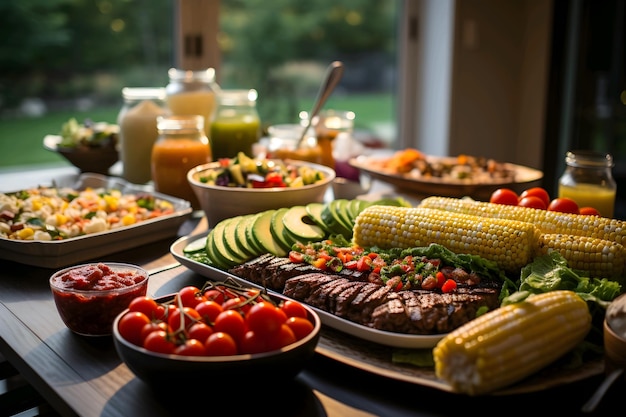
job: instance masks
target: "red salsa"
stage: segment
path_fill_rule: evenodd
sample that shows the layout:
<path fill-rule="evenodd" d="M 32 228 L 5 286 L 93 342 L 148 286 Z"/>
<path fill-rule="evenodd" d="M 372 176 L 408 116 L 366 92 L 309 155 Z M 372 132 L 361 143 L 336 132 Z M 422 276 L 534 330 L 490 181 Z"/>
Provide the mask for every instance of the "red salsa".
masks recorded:
<path fill-rule="evenodd" d="M 50 281 L 51 287 L 57 308 L 62 319 L 69 329 L 79 334 L 96 336 L 103 335 L 110 335 L 112 331 L 112 324 L 116 316 L 128 306 L 135 297 L 145 295 L 147 291 L 147 274 L 141 270 L 120 264 L 112 266 L 102 263 L 79 266 L 63 270 L 53 275 Z"/>

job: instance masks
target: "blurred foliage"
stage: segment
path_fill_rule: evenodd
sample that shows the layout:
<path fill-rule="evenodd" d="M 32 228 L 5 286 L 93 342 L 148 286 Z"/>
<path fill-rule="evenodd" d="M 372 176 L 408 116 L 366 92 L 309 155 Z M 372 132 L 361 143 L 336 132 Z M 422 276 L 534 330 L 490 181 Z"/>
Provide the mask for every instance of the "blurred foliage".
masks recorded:
<path fill-rule="evenodd" d="M 64 108 L 64 104 L 86 97 L 101 105 L 121 102 L 121 88 L 125 86 L 165 86 L 167 82 L 167 69 L 173 65 L 174 0 L 21 0 L 0 2 L 0 112 L 17 108 L 23 99 L 33 97 L 55 103 L 55 108 Z M 293 119 L 297 113 L 297 97 L 315 98 L 326 65 L 334 60 L 342 60 L 346 65 L 346 72 L 336 94 L 353 88 L 377 91 L 385 78 L 374 71 L 381 71 L 381 65 L 394 65 L 396 36 L 395 15 L 399 2 L 387 0 L 318 0 L 311 2 L 296 0 L 220 0 L 220 33 L 218 41 L 221 50 L 223 66 L 219 75 L 220 84 L 225 88 L 256 88 L 260 94 L 259 111 L 263 119 Z M 366 66 L 373 70 L 351 85 L 347 76 L 351 67 L 363 72 Z"/>

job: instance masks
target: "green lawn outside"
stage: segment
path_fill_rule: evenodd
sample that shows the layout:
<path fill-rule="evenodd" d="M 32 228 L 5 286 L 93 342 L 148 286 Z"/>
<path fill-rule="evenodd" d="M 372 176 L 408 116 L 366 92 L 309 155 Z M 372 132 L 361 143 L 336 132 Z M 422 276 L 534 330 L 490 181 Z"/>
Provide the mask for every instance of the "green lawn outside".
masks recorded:
<path fill-rule="evenodd" d="M 62 124 L 74 116 L 79 122 L 87 118 L 97 121 L 104 121 L 115 124 L 120 107 L 108 107 L 95 109 L 83 112 L 71 111 L 50 112 L 43 117 L 6 119 L 0 120 L 0 171 L 20 167 L 38 165 L 70 165 L 63 157 L 45 149 L 42 143 L 44 136 L 48 134 L 59 134 Z M 376 125 L 395 123 L 395 109 L 390 95 L 376 95 L 372 94 L 346 97 L 331 97 L 323 108 L 330 108 L 355 111 L 356 115 L 356 129 L 376 131 Z M 312 100 L 301 102 L 301 108 L 308 111 L 312 105 Z"/>

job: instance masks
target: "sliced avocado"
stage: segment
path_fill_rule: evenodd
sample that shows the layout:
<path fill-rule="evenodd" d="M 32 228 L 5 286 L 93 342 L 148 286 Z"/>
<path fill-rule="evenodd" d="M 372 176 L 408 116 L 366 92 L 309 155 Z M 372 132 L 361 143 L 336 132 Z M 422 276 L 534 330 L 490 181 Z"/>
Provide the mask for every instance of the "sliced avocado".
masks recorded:
<path fill-rule="evenodd" d="M 254 214 L 245 215 L 240 219 L 236 228 L 236 232 L 235 237 L 237 245 L 243 249 L 247 253 L 252 257 L 258 256 L 262 254 L 258 248 L 253 245 L 251 241 L 247 235 L 247 227 L 252 227 L 248 225 L 253 221 Z"/>
<path fill-rule="evenodd" d="M 228 251 L 238 256 L 239 258 L 248 259 L 253 255 L 247 251 L 246 248 L 238 244 L 236 237 L 237 230 L 240 226 L 240 223 L 243 216 L 235 216 L 237 217 L 230 218 L 225 225 L 223 234 L 224 244 Z"/>
<path fill-rule="evenodd" d="M 339 199 L 334 201 L 339 216 L 344 226 L 352 231 L 353 227 L 353 222 L 351 216 L 349 212 L 349 208 L 350 200 L 344 199 Z"/>
<path fill-rule="evenodd" d="M 322 215 L 321 214 L 324 208 L 325 203 L 314 202 L 306 205 L 305 207 L 306 211 L 309 216 L 316 224 L 327 232 L 329 232 L 326 225 L 322 219 Z"/>
<path fill-rule="evenodd" d="M 271 219 L 271 225 L 270 230 L 275 240 L 287 251 L 291 250 L 292 243 L 295 243 L 290 239 L 289 239 L 285 233 L 285 227 L 283 221 L 284 216 L 288 212 L 289 208 L 280 208 L 275 211 Z"/>
<path fill-rule="evenodd" d="M 213 230 L 211 230 L 207 236 L 207 243 L 206 247 L 207 255 L 213 264 L 217 267 L 226 270 L 230 268 L 228 261 L 220 254 L 216 251 L 215 247 L 214 236 Z"/>
<path fill-rule="evenodd" d="M 308 214 L 305 206 L 300 205 L 289 208 L 283 219 L 284 226 L 287 232 L 294 237 L 294 240 L 302 241 L 305 243 L 311 241 L 318 241 L 322 239 L 326 236 L 326 233 Z"/>
<path fill-rule="evenodd" d="M 234 266 L 242 263 L 247 259 L 241 256 L 236 253 L 232 252 L 225 246 L 224 241 L 224 231 L 227 224 L 230 219 L 226 219 L 216 224 L 212 230 L 213 240 L 212 238 L 213 245 L 216 255 L 221 255 L 226 261 L 229 266 Z"/>
<path fill-rule="evenodd" d="M 268 210 L 260 213 L 255 219 L 251 230 L 255 239 L 265 250 L 267 252 L 280 257 L 283 257 L 287 255 L 286 251 L 274 237 L 271 231 L 271 220 L 276 210 Z"/>
<path fill-rule="evenodd" d="M 325 224 L 326 224 L 333 234 L 342 234 L 346 239 L 350 239 L 352 236 L 352 229 L 350 225 L 345 224 L 340 213 L 340 204 L 337 199 L 327 204 L 326 204 L 322 212 L 322 218 Z"/>
<path fill-rule="evenodd" d="M 254 250 L 257 256 L 268 252 L 260 245 L 253 233 L 253 229 L 254 223 L 256 219 L 259 215 L 259 213 L 253 215 L 245 221 L 245 230 L 246 238 L 249 244 Z"/>

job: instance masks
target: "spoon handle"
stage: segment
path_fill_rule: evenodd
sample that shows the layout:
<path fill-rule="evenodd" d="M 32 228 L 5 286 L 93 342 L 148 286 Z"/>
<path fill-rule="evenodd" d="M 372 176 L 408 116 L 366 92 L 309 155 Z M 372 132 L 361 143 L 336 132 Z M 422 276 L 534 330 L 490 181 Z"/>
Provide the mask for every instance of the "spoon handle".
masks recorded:
<path fill-rule="evenodd" d="M 343 63 L 339 61 L 334 61 L 328 66 L 323 84 L 321 86 L 316 99 L 315 103 L 309 116 L 308 121 L 296 146 L 299 148 L 308 130 L 312 125 L 313 119 L 315 118 L 326 101 L 339 82 L 343 74 L 344 68 Z"/>
<path fill-rule="evenodd" d="M 593 412 L 605 394 L 614 382 L 621 376 L 625 369 L 615 369 L 610 373 L 606 376 L 602 383 L 597 389 L 587 402 L 582 407 L 581 411 L 585 413 L 589 413 Z"/>

